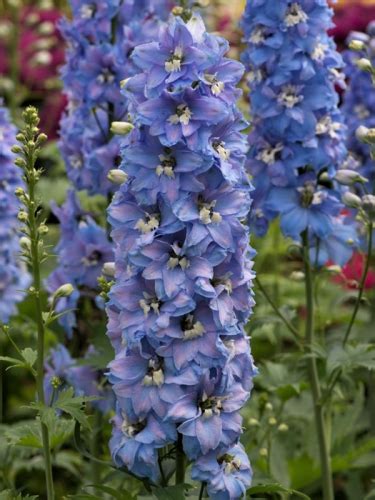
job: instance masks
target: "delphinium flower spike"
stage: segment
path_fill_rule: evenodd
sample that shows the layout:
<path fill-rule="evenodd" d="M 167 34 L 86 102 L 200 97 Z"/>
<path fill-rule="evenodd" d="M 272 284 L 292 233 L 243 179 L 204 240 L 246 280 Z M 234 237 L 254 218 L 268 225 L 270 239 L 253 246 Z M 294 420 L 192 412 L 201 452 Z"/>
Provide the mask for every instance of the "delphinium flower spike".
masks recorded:
<path fill-rule="evenodd" d="M 16 311 L 16 304 L 21 301 L 24 295 L 23 291 L 27 288 L 30 282 L 29 275 L 19 256 L 20 251 L 18 230 L 19 222 L 17 217 L 20 205 L 15 190 L 23 185 L 22 176 L 19 170 L 14 164 L 15 155 L 11 150 L 16 141 L 16 127 L 11 124 L 8 110 L 0 103 L 0 323 L 7 323 L 9 319 Z"/>
<path fill-rule="evenodd" d="M 334 86 L 343 83 L 339 70 L 342 66 L 342 60 L 327 32 L 331 24 L 332 11 L 325 0 L 321 1 L 300 0 L 296 1 L 248 0 L 242 24 L 247 47 L 243 55 L 243 61 L 249 71 L 250 100 L 253 125 L 249 138 L 251 148 L 247 164 L 254 183 L 254 202 L 251 212 L 251 222 L 258 235 L 264 235 L 267 231 L 269 222 L 279 215 L 284 235 L 300 242 L 302 232 L 308 230 L 316 263 L 325 264 L 328 259 L 342 265 L 350 258 L 355 240 L 354 226 L 342 216 L 341 192 L 335 178 L 336 173 L 346 160 L 345 129 L 338 105 L 338 95 Z"/>
<path fill-rule="evenodd" d="M 62 74 L 65 92 L 68 99 L 68 110 L 61 122 L 61 135 L 60 146 L 66 165 L 68 175 L 75 188 L 79 190 L 85 189 L 91 194 L 107 194 L 113 191 L 113 185 L 107 178 L 109 170 L 115 167 L 119 152 L 120 138 L 111 131 L 111 123 L 126 121 L 127 109 L 126 100 L 120 91 L 120 82 L 134 74 L 134 66 L 128 57 L 138 43 L 151 40 L 156 32 L 162 18 L 166 18 L 169 11 L 169 2 L 165 0 L 109 0 L 71 0 L 72 21 L 65 20 L 61 26 L 63 35 L 68 44 L 65 64 Z"/>
<path fill-rule="evenodd" d="M 247 126 L 235 103 L 241 92 L 235 88 L 243 74 L 243 65 L 225 57 L 229 47 L 224 39 L 207 33 L 201 17 L 187 9 L 177 8 L 166 27 L 161 28 L 157 41 L 135 47 L 131 58 L 141 72 L 126 82 L 123 95 L 131 101 L 130 116 L 136 127 L 123 145 L 121 167 L 129 179 L 121 186 L 109 208 L 109 219 L 115 244 L 115 282 L 110 292 L 107 309 L 109 317 L 108 334 L 117 353 L 108 373 L 117 399 L 117 412 L 110 446 L 114 463 L 156 483 L 161 478 L 157 451 L 174 443 L 177 456 L 176 481 L 184 482 L 184 452 L 192 464 L 192 478 L 206 484 L 210 498 L 240 498 L 250 483 L 251 471 L 248 459 L 239 442 L 241 422 L 239 411 L 249 396 L 255 371 L 244 326 L 252 309 L 252 252 L 245 220 L 250 206 L 250 186 L 244 167 L 247 146 L 242 130 Z"/>

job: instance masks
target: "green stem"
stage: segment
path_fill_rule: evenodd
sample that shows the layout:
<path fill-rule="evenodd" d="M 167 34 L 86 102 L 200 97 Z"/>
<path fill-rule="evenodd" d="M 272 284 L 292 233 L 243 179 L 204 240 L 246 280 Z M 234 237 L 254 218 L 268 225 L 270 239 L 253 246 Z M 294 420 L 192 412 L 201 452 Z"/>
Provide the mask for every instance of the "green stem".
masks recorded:
<path fill-rule="evenodd" d="M 33 292 L 35 308 L 37 328 L 37 359 L 36 364 L 37 372 L 36 381 L 38 400 L 39 404 L 45 404 L 44 385 L 44 358 L 45 336 L 45 329 L 41 296 L 41 278 L 40 267 L 41 257 L 39 251 L 39 245 L 40 239 L 38 231 L 38 227 L 36 210 L 37 204 L 35 194 L 35 185 L 36 181 L 33 174 L 28 177 L 29 192 L 28 215 L 30 238 L 30 252 L 33 283 Z M 48 427 L 41 421 L 41 427 L 43 450 L 45 465 L 45 472 L 47 495 L 47 500 L 53 500 L 55 499 L 52 471 L 52 466 Z M 33 157 L 28 158 L 29 164 L 28 168 L 29 172 L 33 171 L 35 162 Z"/>
<path fill-rule="evenodd" d="M 364 269 L 362 275 L 359 288 L 359 292 L 357 298 L 354 310 L 343 340 L 343 346 L 345 346 L 348 340 L 358 313 L 359 309 L 362 299 L 364 291 L 366 281 L 370 266 L 371 256 L 372 252 L 373 234 L 373 229 L 371 221 L 368 225 L 368 245 L 367 250 L 366 261 Z"/>
<path fill-rule="evenodd" d="M 203 498 L 205 487 L 206 485 L 203 481 L 201 484 L 199 496 L 199 500 L 202 500 Z"/>
<path fill-rule="evenodd" d="M 186 469 L 185 455 L 183 450 L 182 441 L 182 435 L 178 433 L 178 437 L 176 453 L 176 485 L 180 484 L 184 484 L 185 480 L 185 467 Z"/>
<path fill-rule="evenodd" d="M 314 317 L 313 274 L 309 254 L 309 244 L 308 231 L 306 230 L 303 235 L 304 262 L 305 272 L 306 313 L 307 314 L 305 335 L 306 343 L 306 349 L 309 355 L 307 359 L 307 365 L 313 401 L 316 430 L 320 456 L 321 468 L 322 472 L 323 500 L 334 500 L 332 473 L 330 457 L 329 445 L 326 432 L 319 378 L 316 358 L 313 356 L 312 349 L 314 341 Z"/>
<path fill-rule="evenodd" d="M 298 345 L 301 347 L 300 340 L 299 332 L 285 316 L 281 312 L 277 306 L 269 295 L 267 291 L 260 281 L 258 277 L 255 278 L 255 282 L 269 304 L 277 315 L 283 322 L 295 339 Z"/>

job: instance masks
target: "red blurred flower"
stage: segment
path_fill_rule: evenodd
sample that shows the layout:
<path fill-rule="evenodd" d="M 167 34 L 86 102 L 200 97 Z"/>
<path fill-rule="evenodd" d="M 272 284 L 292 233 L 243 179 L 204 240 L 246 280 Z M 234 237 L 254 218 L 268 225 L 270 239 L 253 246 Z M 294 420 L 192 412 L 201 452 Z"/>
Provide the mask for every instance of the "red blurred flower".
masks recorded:
<path fill-rule="evenodd" d="M 358 4 L 354 4 L 344 5 L 337 9 L 334 18 L 335 27 L 330 32 L 335 38 L 337 43 L 343 47 L 345 46 L 345 41 L 349 33 L 354 30 L 357 31 L 364 31 L 371 20 L 375 19 L 375 5 L 364 5 L 356 3 Z"/>
<path fill-rule="evenodd" d="M 343 267 L 341 275 L 335 278 L 336 282 L 343 285 L 347 288 L 352 289 L 357 289 L 361 280 L 364 269 L 365 261 L 366 257 L 363 253 L 356 252 L 353 256 L 351 260 Z M 375 269 L 370 269 L 365 282 L 365 289 L 367 290 L 375 288 Z"/>

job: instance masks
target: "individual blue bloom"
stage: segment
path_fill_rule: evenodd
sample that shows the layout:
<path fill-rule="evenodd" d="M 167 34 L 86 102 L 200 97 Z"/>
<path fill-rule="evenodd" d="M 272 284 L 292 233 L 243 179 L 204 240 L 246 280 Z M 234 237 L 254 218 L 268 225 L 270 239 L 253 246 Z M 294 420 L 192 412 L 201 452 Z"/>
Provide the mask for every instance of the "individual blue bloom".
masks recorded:
<path fill-rule="evenodd" d="M 88 213 L 82 210 L 75 193 L 68 190 L 67 200 L 62 207 L 53 206 L 54 213 L 59 220 L 61 232 L 60 239 L 56 249 L 58 256 L 58 265 L 47 281 L 47 289 L 51 294 L 63 284 L 68 283 L 73 284 L 74 292 L 70 297 L 58 299 L 57 312 L 61 313 L 66 311 L 67 315 L 62 315 L 59 320 L 66 330 L 69 336 L 73 335 L 71 330 L 76 326 L 75 311 L 80 296 L 88 296 L 98 288 L 97 280 L 101 273 L 104 264 L 113 260 L 113 249 L 104 229 L 96 223 Z"/>
<path fill-rule="evenodd" d="M 15 190 L 23 185 L 21 170 L 14 165 L 15 156 L 11 151 L 12 146 L 16 143 L 16 129 L 11 123 L 9 113 L 0 100 L 0 323 L 6 323 L 16 311 L 16 305 L 24 298 L 24 291 L 30 283 L 30 277 L 20 257 L 19 237 L 17 230 L 19 225 L 17 215 L 20 207 L 19 202 L 15 194 Z"/>
<path fill-rule="evenodd" d="M 79 364 L 76 360 L 72 358 L 68 350 L 62 344 L 58 344 L 57 346 L 51 349 L 45 364 L 45 371 L 44 384 L 45 396 L 48 404 L 52 405 L 56 400 L 61 391 L 65 390 L 69 387 L 73 387 L 76 396 L 97 397 L 97 400 L 92 400 L 92 405 L 103 413 L 107 413 L 113 408 L 113 397 L 108 390 L 99 385 L 99 373 L 87 364 Z M 91 346 L 87 352 L 86 357 L 87 359 L 94 354 L 94 350 Z"/>
<path fill-rule="evenodd" d="M 212 499 L 217 500 L 235 500 L 243 497 L 246 492 L 246 488 L 250 486 L 252 475 L 252 470 L 246 453 L 241 444 L 237 444 L 225 452 L 215 451 L 199 458 L 194 464 L 192 468 L 192 478 L 197 481 L 201 482 L 208 483 L 207 491 Z"/>
<path fill-rule="evenodd" d="M 350 218 L 337 217 L 337 218 L 333 220 L 333 230 L 328 237 L 313 241 L 310 253 L 312 262 L 315 262 L 317 265 L 322 266 L 330 262 L 334 262 L 340 266 L 344 266 L 350 259 L 353 253 L 353 248 L 358 247 L 359 243 L 355 225 L 352 222 Z"/>
<path fill-rule="evenodd" d="M 306 230 L 312 238 L 327 238 L 334 232 L 334 219 L 343 207 L 340 203 L 340 190 L 333 178 L 348 156 L 345 145 L 346 133 L 343 117 L 338 107 L 339 98 L 334 85 L 343 85 L 343 78 L 340 73 L 343 63 L 332 39 L 328 36 L 327 31 L 331 26 L 332 11 L 325 0 L 314 1 L 306 0 L 273 2 L 269 0 L 248 0 L 242 23 L 246 45 L 243 60 L 249 71 L 250 100 L 253 125 L 249 135 L 250 149 L 247 162 L 247 168 L 255 188 L 250 216 L 251 223 L 258 235 L 263 236 L 267 231 L 269 222 L 280 215 L 283 234 L 298 241 Z"/>
<path fill-rule="evenodd" d="M 159 479 L 160 473 L 158 462 L 158 449 L 176 441 L 176 430 L 174 425 L 159 419 L 151 413 L 146 419 L 130 419 L 118 409 L 116 415 L 113 419 L 114 428 L 111 440 L 109 445 L 114 463 L 119 467 L 126 467 L 139 476 L 148 478 L 155 482 Z"/>
<path fill-rule="evenodd" d="M 240 92 L 235 88 L 243 74 L 242 66 L 224 57 L 229 47 L 227 42 L 206 32 L 202 19 L 191 11 L 184 19 L 171 17 L 167 27 L 161 29 L 157 39 L 136 48 L 132 60 L 142 71 L 125 82 L 123 93 L 129 102 L 129 116 L 135 128 L 121 145 L 121 168 L 127 175 L 127 180 L 118 190 L 108 210 L 115 250 L 115 282 L 109 294 L 108 311 L 108 334 L 117 355 L 110 364 L 108 376 L 116 395 L 118 411 L 111 441 L 112 456 L 118 466 L 126 465 L 133 473 L 156 481 L 159 477 L 156 449 L 182 440 L 184 452 L 191 460 L 198 460 L 219 449 L 223 455 L 238 442 L 242 429 L 241 408 L 249 396 L 255 371 L 244 326 L 254 305 L 251 289 L 253 276 L 248 230 L 244 223 L 251 204 L 251 188 L 244 166 L 247 150 L 243 131 L 247 125 L 235 104 Z M 235 491 L 235 484 L 222 482 L 213 487 L 228 493 Z M 250 481 L 239 474 L 237 491 L 243 491 Z M 151 425 L 154 434 L 150 440 L 148 429 Z"/>

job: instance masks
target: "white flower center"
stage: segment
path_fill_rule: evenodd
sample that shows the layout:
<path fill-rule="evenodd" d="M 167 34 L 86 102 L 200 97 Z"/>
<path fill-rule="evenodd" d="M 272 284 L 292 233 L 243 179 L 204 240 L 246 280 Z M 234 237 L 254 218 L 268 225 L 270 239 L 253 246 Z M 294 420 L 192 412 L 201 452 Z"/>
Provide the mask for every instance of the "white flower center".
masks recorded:
<path fill-rule="evenodd" d="M 316 134 L 318 135 L 322 135 L 327 134 L 333 139 L 339 138 L 337 133 L 342 127 L 341 123 L 332 121 L 331 117 L 327 115 L 327 116 L 322 117 L 318 122 L 316 126 Z"/>
<path fill-rule="evenodd" d="M 266 148 L 259 152 L 256 158 L 261 161 L 267 164 L 267 165 L 271 165 L 275 163 L 277 154 L 283 150 L 283 146 L 280 142 L 274 147 L 270 146 Z"/>
<path fill-rule="evenodd" d="M 91 19 L 93 16 L 95 12 L 95 7 L 94 5 L 86 4 L 87 5 L 83 5 L 80 9 L 80 14 L 83 19 Z"/>
<path fill-rule="evenodd" d="M 256 26 L 258 27 L 255 27 L 250 36 L 250 42 L 256 45 L 258 45 L 264 42 L 265 40 L 265 32 L 264 27 L 260 26 Z"/>
<path fill-rule="evenodd" d="M 146 234 L 155 230 L 159 227 L 159 219 L 154 215 L 147 215 L 147 220 L 143 219 L 139 219 L 134 227 L 141 232 L 141 233 Z"/>
<path fill-rule="evenodd" d="M 171 56 L 165 63 L 165 70 L 169 73 L 171 73 L 176 72 L 181 70 L 181 64 L 183 57 L 182 47 L 176 47 L 173 54 Z"/>
<path fill-rule="evenodd" d="M 148 316 L 149 312 L 152 311 L 156 314 L 158 315 L 159 313 L 160 304 L 157 298 L 155 297 L 150 296 L 148 293 L 144 292 L 143 294 L 144 298 L 139 301 L 139 305 L 140 307 L 143 311 L 145 316 Z"/>
<path fill-rule="evenodd" d="M 289 84 L 283 87 L 282 91 L 279 95 L 277 101 L 278 99 L 278 103 L 286 107 L 291 109 L 303 100 L 303 96 L 302 95 L 298 95 L 298 90 L 296 86 Z"/>
<path fill-rule="evenodd" d="M 320 42 L 318 43 L 317 43 L 313 50 L 311 54 L 312 59 L 316 61 L 321 61 L 324 59 L 326 52 L 329 46 Z"/>
<path fill-rule="evenodd" d="M 198 337 L 201 337 L 205 332 L 205 331 L 204 327 L 200 321 L 194 322 L 194 317 L 190 315 L 187 318 L 188 327 L 184 330 L 184 340 L 189 340 L 194 339 Z"/>
<path fill-rule="evenodd" d="M 303 22 L 306 22 L 308 18 L 307 14 L 306 14 L 298 3 L 294 3 L 290 5 L 290 6 L 287 10 L 286 15 L 284 20 L 287 27 L 292 27 L 297 25 Z"/>
<path fill-rule="evenodd" d="M 228 161 L 231 153 L 230 150 L 225 148 L 225 144 L 222 140 L 221 142 L 214 142 L 213 145 L 214 150 L 218 153 L 219 157 L 224 161 Z"/>
<path fill-rule="evenodd" d="M 160 164 L 156 167 L 156 173 L 159 177 L 162 175 L 164 175 L 170 178 L 175 178 L 174 169 L 176 165 L 176 160 L 172 156 L 166 155 L 159 155 Z"/>
<path fill-rule="evenodd" d="M 225 86 L 224 82 L 218 80 L 216 76 L 211 74 L 205 74 L 205 79 L 211 87 L 211 91 L 213 95 L 217 96 L 221 94 L 224 90 Z"/>
<path fill-rule="evenodd" d="M 182 104 L 177 107 L 176 114 L 172 115 L 168 118 L 168 122 L 172 124 L 176 125 L 180 123 L 183 125 L 188 125 L 192 116 L 192 113 L 186 104 Z"/>
<path fill-rule="evenodd" d="M 370 112 L 369 111 L 363 104 L 360 104 L 354 107 L 354 111 L 356 114 L 358 118 L 363 120 L 369 117 L 370 116 Z"/>
<path fill-rule="evenodd" d="M 212 211 L 216 204 L 216 201 L 212 201 L 214 202 L 202 204 L 199 213 L 199 217 L 202 223 L 206 224 L 215 223 L 219 223 L 222 221 L 222 217 L 220 213 L 218 212 Z"/>

